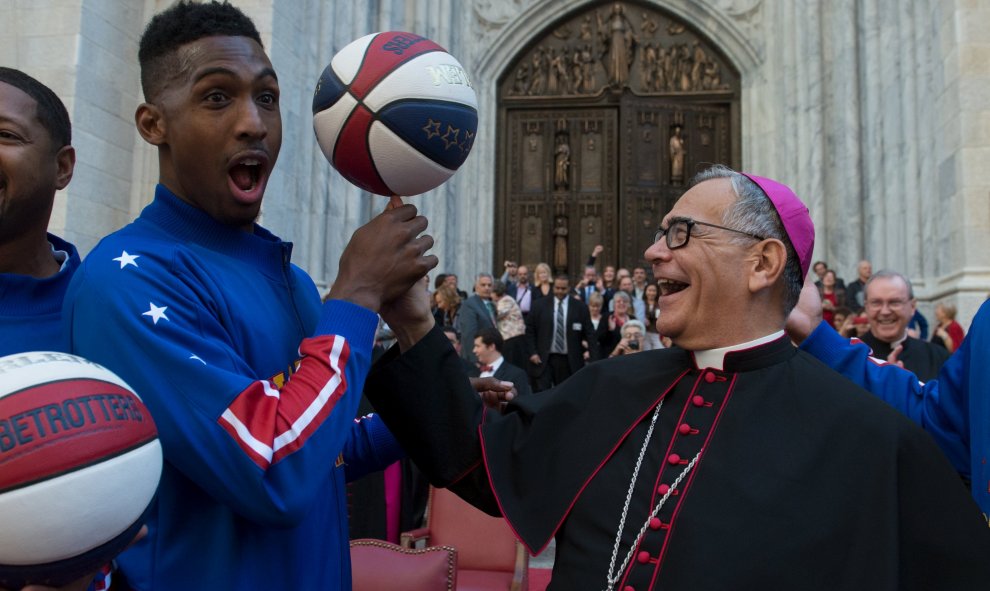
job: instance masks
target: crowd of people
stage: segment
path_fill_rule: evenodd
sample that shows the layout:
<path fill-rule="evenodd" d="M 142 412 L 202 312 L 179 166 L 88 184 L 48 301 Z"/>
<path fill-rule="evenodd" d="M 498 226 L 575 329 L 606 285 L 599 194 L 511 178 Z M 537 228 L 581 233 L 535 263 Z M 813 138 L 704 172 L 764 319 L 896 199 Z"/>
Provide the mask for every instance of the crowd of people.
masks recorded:
<path fill-rule="evenodd" d="M 505 260 L 500 276 L 485 272 L 475 275 L 470 297 L 459 285 L 457 274 L 441 273 L 435 276 L 431 298 L 431 309 L 437 325 L 451 328 L 462 346 L 461 353 L 472 374 L 479 375 L 481 364 L 472 350 L 480 328 L 496 328 L 502 339 L 499 350 L 506 362 L 526 373 L 532 391 L 541 391 L 558 384 L 585 365 L 607 358 L 670 346 L 670 340 L 657 333 L 656 322 L 659 316 L 659 284 L 649 279 L 646 267 L 625 268 L 606 264 L 599 273 L 597 263 L 605 249 L 599 245 L 591 253 L 579 279 L 574 283 L 568 275 L 551 276 L 550 266 L 542 261 L 531 266 Z"/>
<path fill-rule="evenodd" d="M 59 591 L 94 589 L 348 589 L 351 583 L 345 485 L 409 456 L 434 485 L 448 487 L 479 508 L 504 518 L 534 554 L 556 538 L 553 589 L 983 589 L 990 583 L 990 530 L 979 510 L 990 511 L 989 400 L 982 364 L 990 348 L 990 310 L 982 308 L 965 338 L 946 305 L 937 314 L 936 345 L 908 335 L 916 305 L 909 281 L 896 272 L 865 270 L 847 287 L 822 263 L 821 286 L 802 285 L 811 267 L 815 231 L 808 210 L 791 189 L 778 181 L 714 166 L 698 174 L 662 222 L 644 256 L 651 268 L 597 270 L 598 247 L 578 280 L 507 261 L 499 277 L 480 272 L 468 297 L 453 275 L 436 276 L 431 294 L 423 280 L 437 265 L 425 219 L 411 204 L 391 207 L 357 230 L 343 251 L 334 286 L 322 301 L 310 276 L 291 263 L 291 246 L 255 222 L 283 139 L 277 76 L 253 22 L 230 3 L 182 1 L 154 16 L 140 39 L 139 61 L 144 99 L 134 116 L 140 136 L 157 149 L 160 179 L 153 200 L 134 222 L 103 239 L 82 261 L 74 246 L 47 232 L 55 192 L 70 183 L 75 162 L 68 112 L 52 91 L 24 72 L 0 67 L 0 355 L 42 349 L 77 353 L 116 372 L 142 396 L 158 427 L 166 465 L 146 526 L 112 566 L 100 564 Z M 380 318 L 388 325 L 396 344 L 372 358 Z M 867 328 L 852 342 L 821 318 L 858 328 L 861 305 Z M 885 350 L 904 368 L 872 360 Z M 363 391 L 376 413 L 358 412 Z"/>

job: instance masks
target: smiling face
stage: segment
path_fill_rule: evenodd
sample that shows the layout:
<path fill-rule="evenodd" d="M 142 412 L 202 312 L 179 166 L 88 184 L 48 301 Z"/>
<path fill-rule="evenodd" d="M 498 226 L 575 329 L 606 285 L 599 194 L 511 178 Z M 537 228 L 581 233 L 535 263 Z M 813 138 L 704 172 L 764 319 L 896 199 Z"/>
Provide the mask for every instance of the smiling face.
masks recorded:
<path fill-rule="evenodd" d="M 71 179 L 74 161 L 74 152 L 70 145 L 56 149 L 50 134 L 38 118 L 36 101 L 21 89 L 0 81 L 0 242 L 5 243 L 28 234 L 43 236 L 49 221 L 55 191 L 65 187 Z"/>
<path fill-rule="evenodd" d="M 279 86 L 271 62 L 260 45 L 248 37 L 212 36 L 191 42 L 178 48 L 178 60 L 184 65 L 151 105 L 145 103 L 137 111 L 138 128 L 147 141 L 158 146 L 161 182 L 181 198 L 222 223 L 250 231 L 259 213 L 266 185 L 280 149 L 282 132 L 279 104 Z"/>
<path fill-rule="evenodd" d="M 875 278 L 867 285 L 865 295 L 865 309 L 869 320 L 870 332 L 879 340 L 890 343 L 896 342 L 905 337 L 908 325 L 915 312 L 916 304 L 915 300 L 911 299 L 909 288 L 901 278 L 894 276 L 885 276 Z"/>
<path fill-rule="evenodd" d="M 685 246 L 671 251 L 663 238 L 645 251 L 645 258 L 651 262 L 660 287 L 658 331 L 682 347 L 691 350 L 703 350 L 741 343 L 752 339 L 741 326 L 747 317 L 751 294 L 747 286 L 748 278 L 744 270 L 748 247 L 732 242 L 732 232 L 696 224 L 691 230 L 690 238 Z M 682 218 L 722 225 L 723 213 L 737 200 L 729 180 L 723 178 L 701 182 L 683 195 L 660 226 L 667 229 L 672 219 Z"/>

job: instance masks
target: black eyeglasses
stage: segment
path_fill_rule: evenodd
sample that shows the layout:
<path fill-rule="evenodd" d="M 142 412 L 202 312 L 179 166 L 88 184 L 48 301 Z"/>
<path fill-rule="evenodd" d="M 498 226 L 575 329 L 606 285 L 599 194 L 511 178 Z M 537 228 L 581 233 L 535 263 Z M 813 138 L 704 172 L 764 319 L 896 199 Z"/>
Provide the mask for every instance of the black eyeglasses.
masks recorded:
<path fill-rule="evenodd" d="M 673 220 L 666 229 L 660 228 L 657 232 L 654 239 L 654 243 L 658 242 L 661 238 L 666 237 L 666 243 L 669 249 L 673 250 L 683 247 L 688 243 L 691 233 L 693 227 L 697 225 L 712 227 L 745 235 L 763 241 L 765 237 L 735 229 L 704 222 L 697 221 L 690 219 L 681 218 Z"/>

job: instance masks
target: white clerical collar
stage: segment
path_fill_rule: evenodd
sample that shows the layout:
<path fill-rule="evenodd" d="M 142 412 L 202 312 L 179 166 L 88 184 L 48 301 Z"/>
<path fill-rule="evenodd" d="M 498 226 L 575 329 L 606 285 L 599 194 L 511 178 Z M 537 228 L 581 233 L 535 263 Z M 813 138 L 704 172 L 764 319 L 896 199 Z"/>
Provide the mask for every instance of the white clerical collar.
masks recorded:
<path fill-rule="evenodd" d="M 719 370 L 724 369 L 724 361 L 727 354 L 743 350 L 752 349 L 764 344 L 774 341 L 782 337 L 784 333 L 783 329 L 769 335 L 748 342 L 721 348 L 693 352 L 696 365 L 700 369 L 709 368 Z"/>

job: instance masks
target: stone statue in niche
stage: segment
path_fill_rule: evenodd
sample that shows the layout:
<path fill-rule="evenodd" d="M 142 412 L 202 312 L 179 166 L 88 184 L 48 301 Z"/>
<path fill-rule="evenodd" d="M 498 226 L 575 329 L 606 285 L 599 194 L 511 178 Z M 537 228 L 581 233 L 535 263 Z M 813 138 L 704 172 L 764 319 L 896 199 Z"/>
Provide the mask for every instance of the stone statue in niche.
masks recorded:
<path fill-rule="evenodd" d="M 555 162 L 554 185 L 554 190 L 565 190 L 569 188 L 570 151 L 571 153 L 567 133 L 562 133 L 557 136 L 555 152 Z"/>
<path fill-rule="evenodd" d="M 599 37 L 604 48 L 603 60 L 608 77 L 608 84 L 615 88 L 621 88 L 627 84 L 630 69 L 634 58 L 637 41 L 632 25 L 624 13 L 623 5 L 619 3 L 614 3 L 606 22 L 602 17 L 600 13 L 596 13 Z"/>
<path fill-rule="evenodd" d="M 568 238 L 567 217 L 560 215 L 555 218 L 553 233 L 554 240 L 553 255 L 553 265 L 555 273 L 564 273 L 567 271 L 568 249 Z"/>
<path fill-rule="evenodd" d="M 684 164 L 686 152 L 681 125 L 674 125 L 672 134 L 669 141 L 669 147 L 671 167 L 671 174 L 670 179 L 672 185 L 683 185 L 684 181 Z"/>

